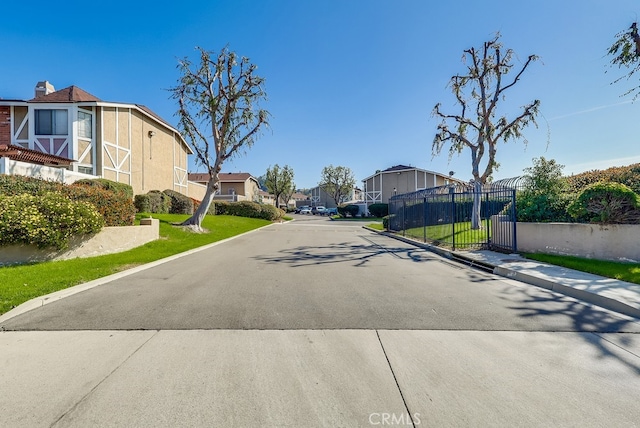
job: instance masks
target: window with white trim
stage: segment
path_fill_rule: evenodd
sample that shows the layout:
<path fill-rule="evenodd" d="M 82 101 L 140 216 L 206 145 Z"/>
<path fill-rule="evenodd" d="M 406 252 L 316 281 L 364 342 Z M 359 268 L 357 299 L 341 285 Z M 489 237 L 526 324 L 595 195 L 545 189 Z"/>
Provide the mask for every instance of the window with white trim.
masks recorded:
<path fill-rule="evenodd" d="M 78 137 L 83 138 L 92 139 L 92 114 L 81 111 L 78 111 Z"/>
<path fill-rule="evenodd" d="M 68 111 L 65 109 L 35 109 L 35 135 L 68 135 Z"/>

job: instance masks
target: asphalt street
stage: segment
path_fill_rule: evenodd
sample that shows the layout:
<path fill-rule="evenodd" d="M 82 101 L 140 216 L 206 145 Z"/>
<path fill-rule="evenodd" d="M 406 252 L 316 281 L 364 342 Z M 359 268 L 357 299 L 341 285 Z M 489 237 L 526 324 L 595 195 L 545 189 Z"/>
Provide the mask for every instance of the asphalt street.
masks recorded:
<path fill-rule="evenodd" d="M 310 426 L 639 426 L 640 356 L 640 325 L 637 320 L 594 307 L 574 299 L 457 264 L 425 250 L 363 229 L 359 223 L 333 222 L 324 217 L 296 216 L 296 221 L 271 226 L 50 303 L 2 322 L 0 336 L 0 426 L 207 426 L 254 427 Z"/>

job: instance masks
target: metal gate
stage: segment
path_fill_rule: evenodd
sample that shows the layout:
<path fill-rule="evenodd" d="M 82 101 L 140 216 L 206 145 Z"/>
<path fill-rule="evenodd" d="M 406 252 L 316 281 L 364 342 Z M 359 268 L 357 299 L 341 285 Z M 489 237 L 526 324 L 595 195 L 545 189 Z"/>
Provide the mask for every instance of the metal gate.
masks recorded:
<path fill-rule="evenodd" d="M 392 197 L 389 201 L 389 230 L 417 240 L 454 249 L 488 249 L 509 252 L 517 252 L 515 199 L 516 191 L 515 186 L 503 186 L 504 181 L 483 186 L 476 190 L 470 185 L 462 185 L 458 184 L 427 189 Z M 477 211 L 475 222 L 471 220 Z"/>

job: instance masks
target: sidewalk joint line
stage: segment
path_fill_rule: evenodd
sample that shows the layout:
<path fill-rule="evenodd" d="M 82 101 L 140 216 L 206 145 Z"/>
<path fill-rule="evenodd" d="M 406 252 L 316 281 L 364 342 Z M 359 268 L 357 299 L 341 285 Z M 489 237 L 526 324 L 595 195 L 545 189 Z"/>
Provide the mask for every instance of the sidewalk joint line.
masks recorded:
<path fill-rule="evenodd" d="M 154 334 L 152 335 L 139 346 L 119 364 L 100 381 L 88 392 L 82 397 L 70 408 L 62 413 L 52 424 L 51 422 L 50 428 L 57 426 L 59 422 L 72 412 L 91 395 L 97 390 L 100 386 L 118 370 L 134 355 L 152 339 L 162 330 L 156 330 Z"/>
<path fill-rule="evenodd" d="M 415 423 L 413 419 L 413 416 L 410 411 L 408 405 L 401 389 L 397 378 L 382 342 L 378 331 L 376 328 L 376 334 L 382 349 L 384 355 L 397 387 L 405 408 L 410 419 L 413 427 L 415 428 Z"/>

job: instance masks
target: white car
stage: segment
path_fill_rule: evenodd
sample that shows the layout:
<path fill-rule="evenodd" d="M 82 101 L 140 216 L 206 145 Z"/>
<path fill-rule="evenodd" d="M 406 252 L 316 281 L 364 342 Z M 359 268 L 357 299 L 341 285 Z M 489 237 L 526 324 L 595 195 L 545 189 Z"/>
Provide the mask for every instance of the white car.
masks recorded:
<path fill-rule="evenodd" d="M 302 207 L 299 212 L 299 214 L 311 214 L 311 208 L 309 207 Z"/>

